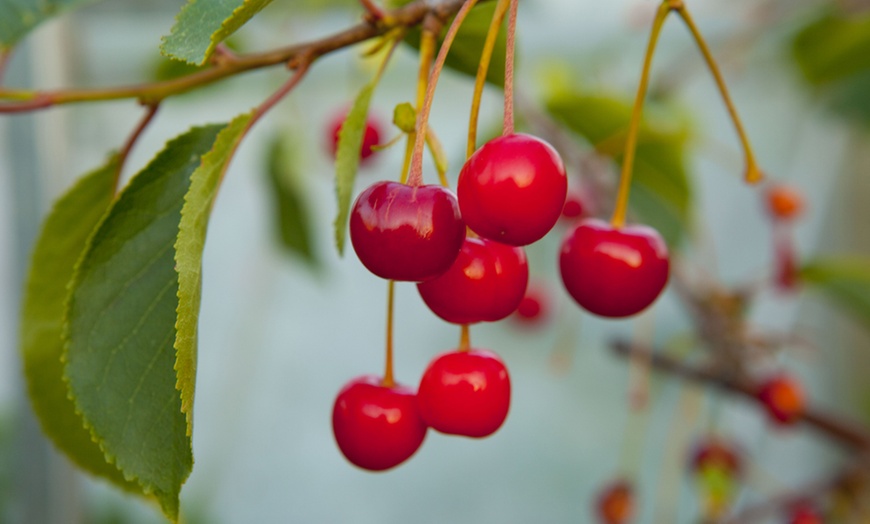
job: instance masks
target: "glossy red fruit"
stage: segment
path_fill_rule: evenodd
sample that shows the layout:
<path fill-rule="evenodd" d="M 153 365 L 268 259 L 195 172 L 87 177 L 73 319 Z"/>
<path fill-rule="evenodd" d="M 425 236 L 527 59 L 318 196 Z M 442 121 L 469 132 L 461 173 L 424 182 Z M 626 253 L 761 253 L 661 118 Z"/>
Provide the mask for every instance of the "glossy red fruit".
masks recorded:
<path fill-rule="evenodd" d="M 489 436 L 500 428 L 507 416 L 509 410 L 511 391 L 508 371 L 501 359 L 492 351 L 480 349 L 471 349 L 467 351 L 452 351 L 440 355 L 431 362 L 424 373 L 418 391 L 418 400 L 421 416 L 428 425 L 439 432 L 478 438 Z"/>
<path fill-rule="evenodd" d="M 548 289 L 540 283 L 537 283 L 529 285 L 524 296 L 516 310 L 515 318 L 521 323 L 526 325 L 533 326 L 540 325 L 546 321 L 549 315 L 551 306 L 551 297 Z"/>
<path fill-rule="evenodd" d="M 794 378 L 784 374 L 779 374 L 765 380 L 759 389 L 757 397 L 763 405 L 771 418 L 779 424 L 786 425 L 793 423 L 802 415 L 805 408 L 805 400 L 801 386 Z"/>
<path fill-rule="evenodd" d="M 615 228 L 608 223 L 597 219 L 583 219 L 563 240 L 560 256 L 561 275 L 565 288 L 578 304 L 589 312 L 606 317 L 625 317 L 638 313 L 654 302 L 666 285 L 669 273 L 669 257 L 666 244 L 657 231 L 647 226 L 633 225 Z"/>
<path fill-rule="evenodd" d="M 765 200 L 768 213 L 775 219 L 786 221 L 795 219 L 803 212 L 805 205 L 802 193 L 796 188 L 783 184 L 774 184 L 769 187 L 765 193 Z"/>
<path fill-rule="evenodd" d="M 362 145 L 360 152 L 360 159 L 363 163 L 378 151 L 372 148 L 380 144 L 380 126 L 374 118 L 369 117 L 366 121 Z M 340 130 L 347 116 L 344 112 L 332 118 L 329 125 L 328 143 L 331 155 L 334 157 L 337 151 Z"/>
<path fill-rule="evenodd" d="M 698 443 L 694 449 L 691 458 L 691 468 L 694 473 L 701 473 L 707 469 L 717 469 L 726 473 L 732 477 L 736 477 L 740 475 L 742 470 L 742 460 L 741 455 L 735 446 L 716 436 L 709 436 Z"/>
<path fill-rule="evenodd" d="M 481 236 L 510 245 L 527 245 L 541 238 L 554 226 L 562 211 L 567 191 L 567 180 L 564 165 L 556 150 L 545 141 L 529 135 L 518 133 L 499 137 L 489 141 L 480 148 L 467 160 L 460 173 L 457 188 L 462 216 L 469 228 Z"/>
<path fill-rule="evenodd" d="M 599 519 L 602 524 L 627 524 L 633 517 L 635 504 L 633 488 L 628 481 L 620 479 L 608 485 L 602 490 L 598 496 L 596 504 L 596 508 Z"/>
<path fill-rule="evenodd" d="M 460 217 L 457 201 L 452 192 L 440 186 L 431 185 L 413 186 L 381 180 L 362 192 L 353 205 L 350 216 L 350 238 L 356 254 L 368 270 L 381 278 L 405 281 L 423 281 L 437 276 L 446 271 L 455 261 L 465 237 L 466 228 Z"/>
<path fill-rule="evenodd" d="M 582 200 L 577 194 L 571 194 L 569 193 L 566 198 L 561 214 L 562 219 L 571 220 L 580 218 L 584 216 L 586 210 Z"/>
<path fill-rule="evenodd" d="M 505 245 L 491 240 L 467 237 L 464 242 L 457 258 L 448 270 L 435 278 L 418 284 L 419 293 L 429 308 L 444 321 L 459 324 L 468 324 L 483 321 L 495 321 L 505 318 L 516 310 L 525 293 L 528 281 L 528 264 L 523 248 Z"/>
<path fill-rule="evenodd" d="M 423 442 L 427 427 L 420 416 L 414 391 L 408 387 L 397 385 L 390 387 L 383 386 L 380 378 L 373 376 L 363 376 L 352 380 L 339 392 L 334 405 L 332 419 L 334 436 L 340 450 L 350 462 L 361 468 L 373 471 L 381 471 L 397 466 L 413 455 Z"/>

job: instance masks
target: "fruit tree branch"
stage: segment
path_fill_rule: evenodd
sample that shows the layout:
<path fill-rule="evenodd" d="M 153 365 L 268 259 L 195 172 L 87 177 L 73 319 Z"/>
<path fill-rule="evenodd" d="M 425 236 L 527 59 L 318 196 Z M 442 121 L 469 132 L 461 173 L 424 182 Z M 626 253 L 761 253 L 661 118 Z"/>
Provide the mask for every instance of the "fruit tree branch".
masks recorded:
<path fill-rule="evenodd" d="M 759 386 L 748 379 L 733 378 L 710 369 L 688 366 L 679 360 L 638 344 L 633 344 L 623 340 L 617 340 L 612 345 L 613 350 L 622 357 L 643 356 L 652 367 L 680 376 L 691 381 L 708 384 L 729 392 L 756 399 Z M 870 452 L 870 434 L 866 428 L 856 422 L 842 418 L 808 407 L 798 416 L 797 420 L 811 426 L 847 446 Z"/>
<path fill-rule="evenodd" d="M 105 88 L 83 89 L 64 89 L 48 91 L 35 91 L 0 89 L 0 100 L 8 100 L 0 103 L 0 113 L 27 112 L 65 104 L 133 98 L 146 105 L 154 105 L 168 97 L 182 93 L 249 71 L 284 64 L 295 69 L 301 56 L 311 61 L 330 53 L 385 34 L 398 28 L 408 28 L 420 25 L 427 16 L 432 15 L 443 20 L 453 15 L 465 4 L 466 0 L 417 0 L 405 6 L 388 12 L 382 19 L 364 22 L 323 38 L 263 52 L 239 55 L 230 60 L 219 60 L 210 68 L 174 79 L 156 82 Z"/>

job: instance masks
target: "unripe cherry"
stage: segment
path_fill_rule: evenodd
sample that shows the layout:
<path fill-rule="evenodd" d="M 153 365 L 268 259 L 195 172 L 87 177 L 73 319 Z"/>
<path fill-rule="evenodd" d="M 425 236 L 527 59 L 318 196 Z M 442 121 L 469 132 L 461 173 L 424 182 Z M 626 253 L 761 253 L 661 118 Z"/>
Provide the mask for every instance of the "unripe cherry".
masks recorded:
<path fill-rule="evenodd" d="M 764 195 L 767 211 L 774 220 L 789 221 L 799 217 L 805 208 L 804 198 L 801 192 L 795 188 L 785 184 L 780 183 L 771 185 L 765 192 Z"/>
<path fill-rule="evenodd" d="M 803 413 L 805 408 L 805 400 L 801 386 L 795 379 L 785 374 L 777 374 L 765 380 L 758 390 L 757 397 L 765 408 L 769 416 L 776 422 L 782 425 L 788 425 L 797 421 Z"/>
<path fill-rule="evenodd" d="M 602 524 L 627 524 L 632 518 L 634 513 L 635 499 L 633 488 L 627 480 L 621 479 L 605 486 L 599 494 L 596 501 L 596 512 L 599 519 Z"/>

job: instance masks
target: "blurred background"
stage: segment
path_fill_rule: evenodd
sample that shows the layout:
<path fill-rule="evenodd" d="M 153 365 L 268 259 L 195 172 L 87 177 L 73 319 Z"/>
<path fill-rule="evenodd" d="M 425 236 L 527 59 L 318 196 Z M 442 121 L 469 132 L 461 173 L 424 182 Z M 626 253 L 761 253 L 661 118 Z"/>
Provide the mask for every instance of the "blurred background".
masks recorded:
<path fill-rule="evenodd" d="M 651 311 L 630 320 L 608 321 L 580 312 L 559 285 L 555 261 L 565 222 L 528 250 L 533 280 L 545 290 L 551 314 L 533 327 L 512 319 L 472 328 L 473 344 L 500 352 L 512 373 L 513 401 L 508 421 L 496 435 L 480 441 L 431 433 L 412 460 L 389 473 L 368 474 L 347 463 L 334 444 L 329 420 L 336 392 L 353 376 L 381 372 L 387 284 L 364 269 L 350 249 L 340 259 L 331 238 L 335 207 L 332 160 L 328 148 L 329 122 L 347 109 L 376 66 L 356 47 L 320 59 L 302 84 L 247 137 L 229 172 L 212 215 L 205 255 L 194 439 L 195 468 L 182 493 L 183 518 L 190 523 L 592 522 L 596 493 L 618 475 L 634 476 L 638 490 L 638 523 L 695 523 L 703 498 L 686 465 L 688 448 L 712 428 L 739 443 L 751 467 L 735 501 L 738 509 L 835 472 L 848 455 L 822 436 L 804 428 L 778 430 L 750 403 L 658 374 L 650 377 L 648 410 L 633 415 L 629 405 L 630 367 L 607 348 L 619 336 L 700 353 L 686 313 L 670 290 Z M 802 259 L 822 254 L 870 255 L 870 149 L 865 125 L 870 121 L 869 2 L 817 0 L 693 0 L 688 3 L 720 63 L 763 169 L 774 179 L 794 185 L 804 193 L 808 209 L 795 228 L 795 242 Z M 42 437 L 26 397 L 18 352 L 19 303 L 32 243 L 51 201 L 115 149 L 142 112 L 134 102 L 124 101 L 71 106 L 0 118 L 0 435 L 0 523 L 162 523 L 157 509 L 75 471 Z M 667 22 L 653 68 L 651 96 L 671 108 L 687 138 L 686 169 L 691 186 L 692 230 L 685 251 L 689 262 L 728 285 L 768 279 L 773 267 L 771 229 L 759 191 L 740 182 L 743 162 L 736 135 L 709 75 L 683 24 L 675 17 Z M 549 0 L 521 3 L 517 78 L 521 120 L 540 112 L 557 93 L 571 90 L 632 100 L 656 1 L 624 0 L 595 3 Z M 180 1 L 106 0 L 43 24 L 16 50 L 3 83 L 11 88 L 124 85 L 179 74 L 158 52 L 160 37 L 169 32 Z M 766 365 L 786 367 L 802 379 L 814 405 L 870 424 L 868 336 L 862 323 L 811 293 L 764 292 L 747 313 L 753 326 L 771 333 L 799 335 L 804 342 L 787 347 Z M 280 85 L 285 73 L 273 70 L 253 73 L 168 100 L 138 143 L 124 171 L 129 178 L 167 141 L 195 124 L 225 121 L 259 103 Z M 232 38 L 231 46 L 247 52 L 319 37 L 356 23 L 361 11 L 356 1 L 276 1 Z M 432 356 L 456 346 L 460 331 L 429 313 L 411 284 L 397 286 L 397 379 L 413 386 Z M 472 80 L 448 69 L 439 84 L 431 122 L 450 156 L 453 182 L 462 163 Z M 277 139 L 288 150 L 283 166 L 304 203 L 302 211 L 311 238 L 307 256 L 281 246 L 273 183 L 268 176 L 270 152 Z M 377 90 L 370 111 L 390 138 L 399 131 L 389 125 L 394 105 L 415 97 L 416 51 L 402 47 Z M 809 31 L 833 12 L 865 22 L 851 43 L 868 51 L 841 58 L 835 31 Z M 398 178 L 403 147 L 382 151 L 359 171 L 357 190 L 377 180 Z M 481 125 L 483 136 L 499 132 L 501 92 L 486 88 Z M 786 522 L 780 514 L 763 522 Z"/>

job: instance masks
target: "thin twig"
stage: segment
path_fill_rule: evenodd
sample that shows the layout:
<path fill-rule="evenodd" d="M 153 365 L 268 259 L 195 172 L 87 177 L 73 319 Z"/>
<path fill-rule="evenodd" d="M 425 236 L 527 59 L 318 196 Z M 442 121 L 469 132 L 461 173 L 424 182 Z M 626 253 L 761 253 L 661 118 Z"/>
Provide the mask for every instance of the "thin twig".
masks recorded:
<path fill-rule="evenodd" d="M 417 0 L 390 13 L 382 24 L 361 23 L 342 31 L 320 39 L 263 52 L 237 56 L 236 60 L 229 60 L 202 71 L 167 81 L 106 88 L 82 89 L 65 89 L 49 91 L 35 91 L 0 89 L 0 99 L 13 100 L 0 105 L 0 113 L 10 113 L 32 111 L 65 104 L 134 98 L 147 105 L 153 105 L 168 97 L 186 92 L 248 71 L 284 64 L 298 65 L 299 57 L 309 57 L 313 59 L 385 34 L 396 28 L 418 26 L 428 14 L 445 20 L 453 15 L 465 4 L 465 0 L 443 0 L 436 3 L 431 0 Z"/>
<path fill-rule="evenodd" d="M 128 138 L 119 154 L 118 166 L 116 171 L 113 186 L 116 194 L 119 188 L 119 184 L 125 163 L 130 153 L 141 135 L 154 118 L 159 108 L 159 104 L 155 104 L 147 107 L 146 113 Z"/>
<path fill-rule="evenodd" d="M 0 85 L 2 85 L 6 70 L 11 60 L 13 48 L 8 48 L 6 49 L 0 50 Z"/>

